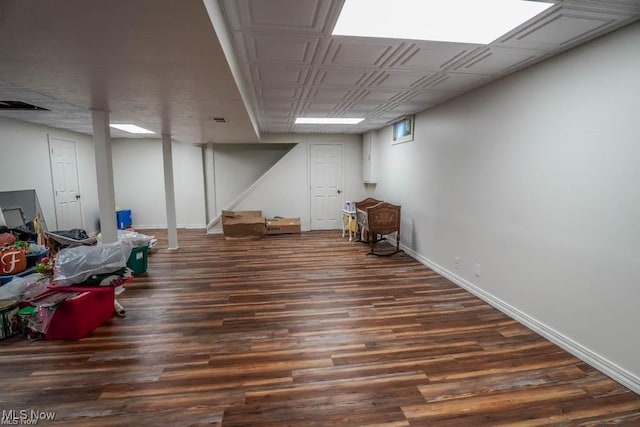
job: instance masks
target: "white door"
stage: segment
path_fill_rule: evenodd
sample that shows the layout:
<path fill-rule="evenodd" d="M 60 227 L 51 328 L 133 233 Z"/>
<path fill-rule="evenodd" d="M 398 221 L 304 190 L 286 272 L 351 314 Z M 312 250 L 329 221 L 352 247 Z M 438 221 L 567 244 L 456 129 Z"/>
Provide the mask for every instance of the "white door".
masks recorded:
<path fill-rule="evenodd" d="M 341 211 L 343 204 L 342 186 L 343 182 L 343 146 L 339 144 L 311 144 L 310 149 L 310 198 L 311 230 L 336 229 L 341 229 Z"/>
<path fill-rule="evenodd" d="M 56 214 L 57 230 L 67 230 L 77 228 L 83 228 L 79 190 L 78 187 L 77 164 L 76 149 L 75 143 L 71 141 L 62 140 L 51 137 L 49 139 L 50 158 Z"/>

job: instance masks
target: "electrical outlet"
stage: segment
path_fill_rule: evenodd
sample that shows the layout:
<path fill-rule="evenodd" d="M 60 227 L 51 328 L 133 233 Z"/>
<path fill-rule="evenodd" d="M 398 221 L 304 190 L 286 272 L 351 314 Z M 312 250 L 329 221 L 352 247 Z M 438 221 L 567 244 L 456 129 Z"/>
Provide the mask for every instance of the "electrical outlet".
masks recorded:
<path fill-rule="evenodd" d="M 474 273 L 476 277 L 480 277 L 481 273 L 481 264 L 475 264 L 475 271 Z"/>
<path fill-rule="evenodd" d="M 456 256 L 454 259 L 454 267 L 457 269 L 461 268 L 460 267 L 460 257 Z"/>

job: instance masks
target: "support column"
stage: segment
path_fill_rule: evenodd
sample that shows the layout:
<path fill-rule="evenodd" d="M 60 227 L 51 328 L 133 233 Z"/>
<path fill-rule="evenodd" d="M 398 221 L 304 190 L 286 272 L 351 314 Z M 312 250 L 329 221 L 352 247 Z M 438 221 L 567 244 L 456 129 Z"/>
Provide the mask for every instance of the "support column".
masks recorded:
<path fill-rule="evenodd" d="M 216 199 L 215 178 L 215 167 L 214 150 L 212 144 L 207 144 L 202 146 L 203 158 L 203 174 L 205 182 L 205 186 L 206 218 L 207 224 L 208 226 L 217 215 Z"/>
<path fill-rule="evenodd" d="M 168 237 L 168 250 L 174 250 L 178 249 L 177 229 L 174 180 L 172 156 L 172 143 L 170 134 L 162 134 L 163 161 L 164 171 L 164 179 L 165 191 Z"/>
<path fill-rule="evenodd" d="M 109 123 L 109 111 L 92 110 L 92 118 L 94 141 L 96 168 L 98 198 L 100 222 L 100 227 L 103 243 L 111 243 L 118 240 L 117 231 L 115 197 L 113 175 L 112 156 L 112 152 Z"/>

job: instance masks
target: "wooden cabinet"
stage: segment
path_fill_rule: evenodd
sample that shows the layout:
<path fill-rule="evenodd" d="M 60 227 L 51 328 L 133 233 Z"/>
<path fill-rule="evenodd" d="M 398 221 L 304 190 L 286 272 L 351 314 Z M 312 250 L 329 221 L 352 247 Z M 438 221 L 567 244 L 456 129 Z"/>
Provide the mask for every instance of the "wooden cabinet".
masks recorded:
<path fill-rule="evenodd" d="M 368 132 L 363 135 L 363 146 L 362 169 L 362 178 L 364 183 L 368 183 L 372 184 L 377 182 L 375 175 L 375 155 L 374 132 Z"/>

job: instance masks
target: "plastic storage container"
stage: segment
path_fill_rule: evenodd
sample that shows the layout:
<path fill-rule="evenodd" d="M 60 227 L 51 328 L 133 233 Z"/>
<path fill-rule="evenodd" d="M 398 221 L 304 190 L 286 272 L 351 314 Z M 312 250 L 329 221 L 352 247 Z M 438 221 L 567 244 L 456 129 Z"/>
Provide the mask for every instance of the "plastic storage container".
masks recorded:
<path fill-rule="evenodd" d="M 116 211 L 117 227 L 119 229 L 125 229 L 132 226 L 132 219 L 131 210 L 118 210 L 120 211 Z"/>
<path fill-rule="evenodd" d="M 133 248 L 127 262 L 127 266 L 133 271 L 134 276 L 137 276 L 146 273 L 148 266 L 148 254 L 149 246 L 140 246 L 142 247 Z"/>
<path fill-rule="evenodd" d="M 77 340 L 83 338 L 110 319 L 114 313 L 115 297 L 114 288 L 108 287 L 91 288 L 87 287 L 66 287 L 64 292 L 78 292 L 78 294 L 67 299 L 58 304 L 48 326 L 45 335 L 45 340 Z M 60 291 L 52 290 L 38 296 L 31 301 L 31 305 L 38 305 L 38 301 Z"/>

